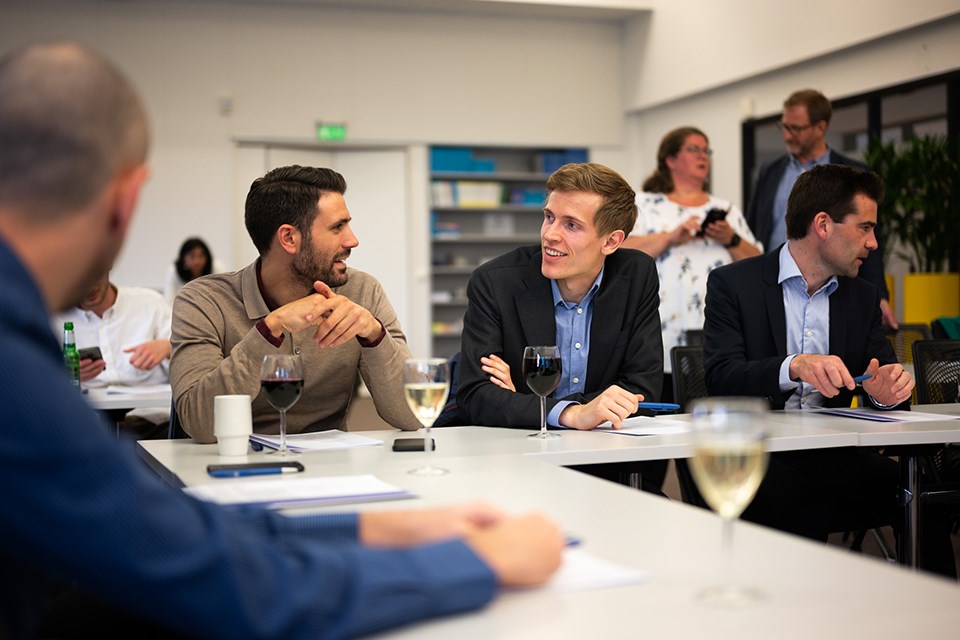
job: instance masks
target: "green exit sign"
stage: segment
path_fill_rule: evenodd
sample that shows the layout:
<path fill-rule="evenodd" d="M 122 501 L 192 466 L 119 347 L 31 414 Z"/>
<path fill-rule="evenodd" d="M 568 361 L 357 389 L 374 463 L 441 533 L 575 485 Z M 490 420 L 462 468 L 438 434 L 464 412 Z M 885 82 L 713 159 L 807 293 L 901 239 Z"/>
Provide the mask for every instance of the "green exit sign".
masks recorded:
<path fill-rule="evenodd" d="M 346 137 L 347 125 L 343 123 L 334 124 L 318 123 L 316 126 L 316 131 L 317 139 L 323 141 L 343 141 Z"/>

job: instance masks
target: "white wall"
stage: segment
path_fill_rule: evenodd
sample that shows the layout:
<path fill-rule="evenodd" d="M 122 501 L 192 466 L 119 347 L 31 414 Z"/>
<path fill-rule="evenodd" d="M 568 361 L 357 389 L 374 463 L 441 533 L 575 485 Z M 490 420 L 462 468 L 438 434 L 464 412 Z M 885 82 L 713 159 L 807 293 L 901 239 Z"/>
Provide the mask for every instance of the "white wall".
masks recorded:
<path fill-rule="evenodd" d="M 741 192 L 741 121 L 748 115 L 743 108 L 748 105 L 755 116 L 766 116 L 779 113 L 783 100 L 795 90 L 807 87 L 817 88 L 830 98 L 835 99 L 955 69 L 960 65 L 960 16 L 955 15 L 930 24 L 887 36 L 834 53 L 787 66 L 774 73 L 766 73 L 655 106 L 636 110 L 629 118 L 629 149 L 632 181 L 638 182 L 654 169 L 656 151 L 663 134 L 675 127 L 690 124 L 701 128 L 706 132 L 715 151 L 712 178 L 713 193 L 743 205 L 745 197 Z"/>
<path fill-rule="evenodd" d="M 625 68 L 625 107 L 629 110 L 647 108 L 766 73 L 780 73 L 789 66 L 827 55 L 960 12 L 957 0 L 809 0 L 798 4 L 753 0 L 652 0 L 653 13 L 631 21 L 628 31 Z"/>
<path fill-rule="evenodd" d="M 37 39 L 68 38 L 89 42 L 119 64 L 130 76 L 146 99 L 153 126 L 152 178 L 144 194 L 136 224 L 113 274 L 119 283 L 160 286 L 165 268 L 186 235 L 202 235 L 229 266 L 237 267 L 233 247 L 233 136 L 311 137 L 317 119 L 344 119 L 351 140 L 580 145 L 618 145 L 623 143 L 624 119 L 621 107 L 620 27 L 610 22 L 538 18 L 522 18 L 317 7 L 175 2 L 6 2 L 0 8 L 0 51 Z M 217 110 L 219 97 L 232 98 L 233 113 L 224 116 Z"/>

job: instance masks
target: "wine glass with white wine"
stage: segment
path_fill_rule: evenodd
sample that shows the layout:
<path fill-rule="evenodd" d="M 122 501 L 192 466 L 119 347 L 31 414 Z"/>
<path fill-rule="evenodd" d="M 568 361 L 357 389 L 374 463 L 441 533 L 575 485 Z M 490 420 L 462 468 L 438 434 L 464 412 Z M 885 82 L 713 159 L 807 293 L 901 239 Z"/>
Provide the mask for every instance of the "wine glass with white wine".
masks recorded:
<path fill-rule="evenodd" d="M 764 594 L 757 588 L 734 584 L 733 579 L 733 523 L 752 501 L 766 472 L 768 457 L 765 445 L 764 420 L 769 405 L 761 398 L 715 397 L 697 400 L 691 407 L 692 420 L 693 452 L 689 465 L 695 482 L 704 499 L 722 519 L 722 547 L 724 570 L 724 580 L 722 584 L 706 588 L 697 595 L 701 602 L 726 606 L 735 606 L 752 603 L 762 599 Z"/>
<path fill-rule="evenodd" d="M 430 436 L 430 428 L 440 413 L 447 399 L 449 391 L 449 365 L 446 360 L 437 358 L 421 359 L 405 360 L 403 371 L 404 392 L 409 407 L 424 427 L 424 452 L 427 457 L 433 448 Z M 448 470 L 430 465 L 428 456 L 426 465 L 412 469 L 409 473 L 417 475 L 432 476 L 448 474 Z"/>

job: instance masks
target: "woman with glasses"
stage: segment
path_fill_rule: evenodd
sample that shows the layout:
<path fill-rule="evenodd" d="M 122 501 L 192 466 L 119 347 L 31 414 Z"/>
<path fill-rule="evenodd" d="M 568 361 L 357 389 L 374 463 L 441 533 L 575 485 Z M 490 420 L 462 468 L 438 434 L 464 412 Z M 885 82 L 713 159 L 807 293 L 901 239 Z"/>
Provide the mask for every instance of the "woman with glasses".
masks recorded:
<path fill-rule="evenodd" d="M 660 311 L 664 353 L 664 399 L 673 393 L 669 355 L 671 347 L 686 344 L 686 331 L 703 329 L 706 277 L 712 269 L 743 258 L 760 255 L 762 248 L 751 232 L 739 208 L 710 194 L 708 184 L 712 152 L 705 134 L 695 127 L 681 127 L 666 134 L 661 141 L 657 156 L 657 168 L 643 183 L 642 192 L 637 195 L 638 217 L 632 233 L 622 246 L 641 250 L 657 260 L 660 283 Z"/>

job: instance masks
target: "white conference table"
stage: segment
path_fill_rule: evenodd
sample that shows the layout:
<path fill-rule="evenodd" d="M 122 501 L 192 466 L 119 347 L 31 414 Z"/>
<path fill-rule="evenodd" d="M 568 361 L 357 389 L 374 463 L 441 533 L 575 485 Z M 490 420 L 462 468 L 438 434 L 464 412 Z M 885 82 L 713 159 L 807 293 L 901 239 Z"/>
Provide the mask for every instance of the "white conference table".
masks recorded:
<path fill-rule="evenodd" d="M 423 461 L 424 453 L 394 453 L 388 446 L 308 453 L 299 457 L 309 475 L 343 475 L 366 472 L 416 493 L 417 499 L 333 507 L 327 510 L 371 510 L 443 505 L 475 499 L 489 500 L 510 512 L 543 511 L 581 541 L 584 552 L 650 573 L 643 584 L 559 593 L 533 591 L 504 593 L 482 611 L 419 623 L 380 636 L 400 640 L 438 640 L 452 638 L 713 638 L 717 639 L 895 637 L 926 632 L 953 635 L 960 626 L 960 588 L 954 583 L 744 522 L 736 523 L 734 539 L 734 574 L 738 582 L 761 588 L 767 598 L 757 605 L 738 610 L 723 610 L 696 603 L 696 591 L 721 579 L 720 519 L 708 512 L 559 467 L 557 460 L 620 459 L 625 449 L 639 455 L 643 438 L 602 434 L 563 434 L 560 444 L 540 450 L 540 443 L 525 440 L 524 430 L 451 428 L 437 430 L 438 447 L 434 462 L 451 470 L 450 475 L 424 478 L 406 472 Z M 205 473 L 206 464 L 237 460 L 218 457 L 216 446 L 183 441 L 140 441 L 140 455 L 171 483 L 190 485 L 212 481 Z M 386 442 L 409 435 L 401 432 L 363 432 Z M 656 443 L 648 447 L 652 451 L 685 451 L 680 444 Z M 580 436 L 593 436 L 595 457 L 587 457 L 588 441 Z M 248 454 L 249 462 L 265 460 L 265 452 Z M 813 427 L 809 443 L 824 435 Z M 280 483 L 296 476 L 274 476 Z"/>

